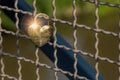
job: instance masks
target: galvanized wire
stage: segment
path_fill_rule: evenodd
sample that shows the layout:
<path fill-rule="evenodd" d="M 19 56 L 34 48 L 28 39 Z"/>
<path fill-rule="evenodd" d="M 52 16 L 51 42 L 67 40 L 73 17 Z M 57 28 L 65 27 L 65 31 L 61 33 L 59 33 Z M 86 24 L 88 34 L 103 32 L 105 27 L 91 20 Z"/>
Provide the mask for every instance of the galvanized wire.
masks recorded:
<path fill-rule="evenodd" d="M 63 45 L 56 44 L 58 48 L 62 48 L 66 50 L 76 52 L 74 53 L 79 53 L 85 56 L 87 56 L 91 58 L 95 59 L 95 55 L 94 55 L 91 53 L 83 51 L 79 49 L 80 50 L 75 50 L 71 48 L 67 47 Z M 117 61 L 112 60 L 106 57 L 101 56 L 103 57 L 99 56 L 98 56 L 98 60 L 103 61 L 105 61 L 112 64 L 120 65 L 120 63 Z M 52 45 L 54 44 L 50 43 L 48 44 Z"/>
<path fill-rule="evenodd" d="M 64 45 L 61 45 L 57 44 L 55 45 L 59 48 L 64 48 L 65 50 L 69 50 L 75 52 L 76 53 L 80 53 L 85 56 L 87 56 L 94 59 L 95 57 L 92 53 L 86 52 L 85 51 L 78 49 L 80 50 L 75 50 Z M 120 63 L 117 61 L 112 60 L 109 58 L 101 56 L 98 56 L 98 58 L 99 60 L 108 62 L 112 64 L 120 65 Z M 14 32 L 3 29 L 2 28 L 1 32 L 8 34 L 14 35 L 15 37 L 15 33 Z M 20 37 L 29 39 L 29 37 L 25 35 L 21 34 L 19 34 Z M 53 45 L 54 44 L 49 42 L 49 45 Z"/>
<path fill-rule="evenodd" d="M 119 12 L 119 20 L 118 24 L 119 28 L 119 37 L 118 35 L 119 42 L 118 46 L 119 52 L 118 60 L 120 64 L 120 11 Z M 118 69 L 119 73 L 119 76 L 120 74 L 120 65 L 119 65 Z M 120 75 L 119 77 L 118 80 L 120 80 L 120 79 Z"/>
<path fill-rule="evenodd" d="M 118 37 L 118 34 L 110 31 L 108 31 L 101 29 L 92 28 L 92 27 L 81 24 L 76 23 L 75 25 L 79 28 L 82 28 L 86 30 L 92 31 L 96 33 L 101 33 L 107 35 L 111 35 L 115 37 Z M 53 18 L 50 20 L 55 21 L 61 23 L 70 25 L 71 27 L 73 25 L 72 22 L 59 19 L 55 19 Z"/>
<path fill-rule="evenodd" d="M 2 53 L 3 49 L 3 44 L 2 46 L 3 41 L 2 32 L 0 32 L 0 55 Z M 0 30 L 2 30 L 2 25 L 1 27 L 2 21 L 0 16 Z"/>
<path fill-rule="evenodd" d="M 118 25 L 119 29 L 118 38 L 119 44 L 118 42 L 118 47 L 119 51 L 118 58 L 119 64 L 120 62 L 120 8 L 119 11 L 119 18 Z M 118 67 L 118 74 L 119 76 L 120 74 L 120 64 Z M 118 80 L 120 80 L 120 75 L 118 78 Z M 120 2 L 120 1 L 119 0 L 119 2 Z"/>
<path fill-rule="evenodd" d="M 36 4 L 37 0 L 33 0 L 33 7 L 34 9 L 33 16 L 35 16 L 37 12 Z"/>
<path fill-rule="evenodd" d="M 32 15 L 32 13 L 30 12 L 25 11 L 17 9 L 11 8 L 7 6 L 4 6 L 0 5 L 1 10 L 2 9 L 5 9 L 9 11 L 13 11 L 17 13 L 18 12 L 24 14 Z"/>
<path fill-rule="evenodd" d="M 81 53 L 82 55 L 87 56 L 91 58 L 95 58 L 95 56 L 91 53 L 83 51 L 79 49 L 80 50 L 75 50 L 64 45 L 61 45 L 57 44 L 55 45 L 59 48 L 64 48 L 65 50 L 69 50 L 74 52 L 77 53 Z M 117 61 L 112 60 L 109 58 L 101 56 L 98 56 L 98 58 L 99 60 L 108 62 L 114 64 L 120 65 L 120 63 Z M 8 34 L 14 35 L 15 37 L 15 33 L 14 32 L 3 29 L 2 28 L 1 32 Z M 20 37 L 29 39 L 29 37 L 25 35 L 21 34 L 19 34 Z M 52 45 L 54 44 L 49 42 L 50 45 Z"/>
<path fill-rule="evenodd" d="M 14 36 L 16 36 L 16 33 L 15 32 L 3 29 L 0 29 L 0 32 L 2 32 L 6 34 L 10 34 Z M 22 34 L 18 34 L 18 36 L 22 38 L 26 38 L 28 39 L 30 38 L 26 35 Z"/>
<path fill-rule="evenodd" d="M 19 80 L 15 77 L 11 76 L 7 74 L 0 73 L 1 78 L 2 77 L 5 77 L 11 80 Z"/>
<path fill-rule="evenodd" d="M 115 4 L 108 2 L 104 2 L 100 1 L 99 4 L 102 5 L 112 7 L 120 8 L 120 4 Z M 95 5 L 95 0 L 81 0 L 85 2 L 94 3 Z"/>
<path fill-rule="evenodd" d="M 36 56 L 36 65 L 37 69 L 36 67 L 36 73 L 37 79 L 35 80 L 40 80 L 39 70 L 40 70 L 38 65 L 39 61 L 39 57 L 38 52 L 39 52 L 39 48 L 36 48 L 35 54 Z"/>
<path fill-rule="evenodd" d="M 93 31 L 97 33 L 101 33 L 107 35 L 111 35 L 117 37 L 118 37 L 118 34 L 110 31 L 105 31 L 107 30 L 93 28 L 89 26 L 81 24 L 76 23 L 75 25 L 79 28 L 82 28 L 88 30 Z M 33 13 L 21 10 L 13 9 L 15 8 L 10 8 L 6 6 L 2 6 L 0 5 L 1 10 L 2 9 L 5 9 L 9 11 L 13 11 L 17 13 L 18 12 L 24 14 L 33 15 Z M 67 21 L 60 19 L 55 18 L 51 18 L 51 20 L 55 22 L 59 22 L 65 24 L 67 24 L 71 26 L 73 25 L 73 23 L 69 21 Z"/>
<path fill-rule="evenodd" d="M 107 35 L 111 35 L 115 38 L 119 38 L 119 52 L 120 50 L 120 31 L 119 34 L 109 31 L 103 30 L 105 29 L 100 29 L 98 23 L 99 25 L 99 20 L 98 7 L 102 5 L 108 6 L 111 7 L 120 8 L 120 4 L 115 4 L 107 2 L 102 2 L 98 0 L 82 0 L 82 1 L 91 3 L 95 4 L 96 7 L 95 12 L 96 19 L 95 24 L 96 28 L 92 28 L 92 27 L 86 25 L 80 24 L 77 23 L 76 8 L 76 0 L 73 0 L 73 22 L 67 21 L 61 19 L 57 19 L 56 16 L 56 6 L 55 4 L 56 0 L 54 0 L 52 1 L 53 13 L 53 17 L 50 19 L 53 21 L 54 33 L 53 32 L 54 41 L 53 43 L 49 42 L 50 43 L 48 44 L 53 46 L 55 50 L 54 51 L 54 56 L 55 60 L 54 63 L 54 67 L 48 66 L 50 65 L 44 64 L 39 62 L 38 49 L 38 48 L 35 50 L 36 60 L 34 61 L 30 59 L 25 58 L 20 56 L 19 42 L 19 38 L 22 37 L 29 39 L 29 37 L 23 34 L 20 34 L 19 31 L 19 25 L 18 27 L 19 22 L 18 13 L 33 15 L 35 16 L 37 12 L 36 4 L 36 0 L 33 1 L 34 13 L 29 12 L 21 10 L 19 10 L 17 6 L 18 0 L 16 0 L 15 3 L 15 8 L 12 8 L 5 6 L 0 5 L 0 9 L 5 9 L 9 11 L 14 11 L 15 13 L 16 21 L 16 25 L 17 31 L 15 32 L 9 31 L 1 28 L 1 23 L 2 21 L 0 17 L 0 54 L 2 55 L 0 60 L 2 67 L 1 66 L 1 71 L 0 75 L 2 78 L 0 79 L 4 80 L 5 77 L 9 78 L 7 79 L 18 80 L 22 80 L 22 75 L 21 71 L 22 69 L 21 60 L 25 62 L 28 62 L 36 66 L 36 71 L 37 79 L 35 80 L 40 80 L 40 78 L 39 71 L 40 67 L 44 67 L 48 69 L 53 70 L 55 73 L 55 80 L 58 80 L 58 72 L 69 75 L 69 76 L 74 77 L 75 80 L 77 79 L 82 80 L 80 79 L 89 80 L 85 77 L 82 77 L 77 75 L 77 53 L 80 53 L 82 55 L 87 56 L 94 59 L 96 62 L 95 67 L 96 71 L 95 80 L 98 80 L 99 72 L 99 68 L 98 70 L 99 64 L 98 60 L 99 61 L 105 61 L 112 64 L 116 64 L 116 65 L 120 66 L 120 54 L 119 57 L 119 61 L 115 61 L 109 58 L 97 55 L 99 54 L 98 44 L 99 46 L 99 41 L 98 34 L 101 33 Z M 95 48 L 96 52 L 95 55 L 91 53 L 83 51 L 84 50 L 78 49 L 77 48 L 77 38 L 76 33 L 77 35 L 77 29 L 75 28 L 83 28 L 83 29 L 95 32 L 95 40 L 96 38 L 95 44 Z M 69 24 L 67 25 L 72 26 L 74 31 L 73 32 L 74 41 L 73 48 L 70 48 L 64 45 L 61 45 L 57 44 L 56 31 L 57 33 L 56 22 L 58 22 L 62 24 Z M 58 68 L 57 63 L 58 63 L 57 52 L 57 48 L 63 48 L 63 49 L 72 51 L 74 53 L 74 57 L 75 61 L 74 62 L 74 67 L 73 65 L 75 72 L 74 70 L 74 74 L 71 73 L 67 71 L 63 71 L 63 70 Z M 2 33 L 10 34 L 16 36 L 17 36 L 17 43 L 16 41 L 17 49 L 17 55 L 12 55 L 12 53 L 9 53 L 3 52 L 2 42 L 3 43 Z M 5 58 L 2 56 L 9 56 L 11 58 L 16 58 L 18 62 L 18 73 L 19 78 L 14 77 L 9 75 L 4 72 L 5 66 L 3 58 Z M 118 67 L 119 69 L 119 73 L 120 75 L 120 67 Z M 120 25 L 120 20 L 119 22 L 119 27 Z M 120 80 L 120 76 L 119 76 L 119 80 Z"/>
<path fill-rule="evenodd" d="M 3 50 L 3 46 L 2 45 L 3 41 L 2 32 L 0 32 L 0 53 L 1 57 L 0 61 L 1 67 L 1 74 L 5 75 L 3 74 L 5 74 L 5 70 L 4 72 L 5 68 L 4 59 L 2 55 Z M 2 21 L 0 16 L 0 30 L 2 29 L 2 25 L 1 27 Z M 1 80 L 4 80 L 4 76 L 2 76 L 1 75 Z"/>
<path fill-rule="evenodd" d="M 95 58 L 96 61 L 95 65 L 96 73 L 95 80 L 98 80 L 99 72 L 98 66 L 99 64 L 98 60 L 99 48 L 98 49 L 99 42 L 98 33 L 95 33 L 95 40 L 96 38 L 95 45 L 95 51 L 96 49 Z M 99 24 L 98 26 L 99 22 L 99 16 L 98 12 L 99 8 L 99 0 L 95 0 L 95 15 L 96 19 L 95 23 L 96 29 L 99 29 Z"/>
<path fill-rule="evenodd" d="M 55 57 L 54 64 L 55 68 L 58 69 L 57 62 L 58 62 L 57 53 L 57 49 L 56 45 L 57 41 L 56 34 L 57 30 L 55 21 L 54 23 L 53 21 L 53 26 L 54 30 L 53 35 L 54 40 L 53 44 L 54 50 L 54 59 Z M 52 12 L 53 18 L 57 19 L 56 18 L 56 4 L 55 6 L 56 0 L 52 0 L 52 2 L 53 14 Z M 57 72 L 55 72 L 55 80 L 59 80 L 58 77 Z"/>
<path fill-rule="evenodd" d="M 76 53 L 80 53 L 85 56 L 87 56 L 91 58 L 95 59 L 95 57 L 92 53 L 86 52 L 85 51 L 78 49 L 80 50 L 75 50 L 64 45 L 61 45 L 57 44 L 55 45 L 59 48 L 63 48 L 63 49 L 72 51 Z M 99 60 L 108 62 L 112 64 L 120 65 L 120 63 L 117 61 L 115 61 L 109 58 L 101 56 L 98 56 L 98 58 Z M 15 33 L 14 32 L 3 29 L 2 28 L 1 32 L 8 34 L 14 35 L 15 37 Z M 29 39 L 29 37 L 25 35 L 21 34 L 19 34 L 20 37 Z M 53 45 L 54 44 L 49 42 L 49 45 Z"/>
<path fill-rule="evenodd" d="M 74 18 L 73 23 L 73 34 L 74 42 L 73 47 L 76 51 L 77 49 L 77 27 L 75 25 L 77 21 L 76 10 L 76 0 L 73 0 L 73 20 Z M 78 62 L 77 57 L 77 53 L 74 52 L 74 66 L 73 64 L 74 70 L 74 79 L 76 80 L 77 72 L 78 72 L 77 65 L 77 60 Z"/>
<path fill-rule="evenodd" d="M 15 13 L 16 23 L 16 29 L 17 27 L 16 35 L 17 39 L 16 43 L 17 49 L 17 55 L 20 56 L 20 41 L 19 36 L 20 30 L 18 24 L 19 26 L 19 20 L 18 13 Z M 20 60 L 17 61 L 18 65 L 18 80 L 22 80 L 22 75 L 21 71 L 22 69 L 22 65 Z M 18 0 L 16 0 L 14 4 L 15 7 L 18 11 Z"/>
<path fill-rule="evenodd" d="M 39 55 L 38 51 L 39 53 L 39 48 L 36 48 L 35 52 L 36 60 L 36 76 L 37 76 L 36 80 L 40 80 L 39 70 L 40 70 L 38 65 L 39 61 L 39 57 L 38 53 Z M 36 16 L 37 12 L 37 9 L 36 4 L 37 0 L 33 0 L 33 7 L 34 9 L 33 16 Z"/>
<path fill-rule="evenodd" d="M 38 62 L 40 63 L 35 63 L 37 62 L 30 59 L 27 59 L 27 58 L 15 55 L 14 55 L 11 53 L 2 52 L 3 54 L 3 56 L 7 56 L 11 58 L 14 58 L 18 60 L 22 60 L 22 61 L 30 63 L 34 65 L 38 64 L 37 65 L 37 67 L 46 67 L 44 68 L 52 70 L 56 72 L 60 72 L 66 75 L 68 75 L 72 77 L 75 75 L 67 71 L 64 71 L 64 70 L 57 68 L 59 69 L 57 69 L 46 64 L 42 63 Z M 78 74 L 77 77 L 78 79 L 82 79 L 81 78 Z M 85 80 L 89 80 L 85 77 L 84 78 Z"/>

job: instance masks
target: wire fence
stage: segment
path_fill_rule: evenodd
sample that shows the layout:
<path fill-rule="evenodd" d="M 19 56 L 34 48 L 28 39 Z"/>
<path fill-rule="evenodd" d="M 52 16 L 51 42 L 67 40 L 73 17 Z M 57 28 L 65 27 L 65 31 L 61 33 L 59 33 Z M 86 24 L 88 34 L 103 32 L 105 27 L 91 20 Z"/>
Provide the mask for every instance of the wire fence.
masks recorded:
<path fill-rule="evenodd" d="M 2 29 L 2 20 L 0 17 L 0 53 L 1 57 L 0 60 L 1 70 L 0 72 L 1 80 L 5 80 L 5 78 L 11 79 L 14 80 L 22 80 L 23 78 L 22 70 L 22 66 L 21 61 L 28 62 L 35 65 L 36 67 L 36 71 L 35 69 L 37 79 L 35 80 L 40 80 L 40 74 L 39 76 L 40 67 L 44 67 L 46 68 L 54 71 L 55 79 L 55 80 L 59 80 L 58 73 L 59 72 L 63 74 L 66 74 L 70 76 L 73 76 L 75 80 L 77 79 L 82 80 L 80 79 L 89 80 L 85 77 L 84 77 L 77 75 L 78 70 L 77 67 L 77 58 L 76 54 L 79 53 L 82 55 L 87 56 L 94 59 L 95 61 L 95 67 L 97 74 L 96 72 L 95 80 L 98 80 L 98 77 L 100 73 L 99 66 L 99 61 L 105 61 L 105 62 L 118 65 L 118 67 L 119 75 L 118 80 L 120 80 L 120 60 L 120 53 L 117 61 L 111 59 L 107 57 L 103 57 L 99 55 L 99 41 L 100 41 L 98 36 L 100 32 L 101 33 L 106 35 L 110 35 L 114 37 L 117 37 L 119 41 L 118 48 L 120 52 L 120 32 L 118 33 L 113 32 L 104 30 L 99 28 L 99 22 L 100 18 L 98 13 L 99 11 L 99 7 L 104 5 L 105 6 L 117 8 L 119 9 L 120 8 L 120 4 L 115 4 L 107 2 L 102 2 L 99 0 L 81 0 L 84 2 L 88 2 L 95 5 L 95 15 L 96 19 L 94 24 L 95 24 L 96 27 L 95 28 L 77 23 L 77 19 L 76 12 L 77 11 L 76 6 L 76 0 L 73 0 L 73 4 L 72 2 L 73 8 L 73 22 L 63 20 L 56 17 L 56 3 L 55 5 L 56 0 L 52 0 L 53 16 L 51 19 L 53 22 L 53 26 L 55 30 L 54 29 L 53 35 L 54 41 L 53 43 L 49 42 L 49 45 L 52 45 L 54 48 L 55 49 L 53 54 L 54 54 L 55 61 L 54 63 L 54 67 L 48 65 L 40 62 L 39 59 L 40 58 L 38 53 L 40 49 L 36 48 L 35 53 L 36 59 L 35 61 L 27 58 L 25 57 L 21 57 L 20 45 L 20 38 L 25 38 L 29 39 L 30 38 L 25 35 L 20 33 L 19 24 L 18 26 L 19 22 L 18 13 L 26 14 L 31 15 L 35 15 L 37 12 L 36 4 L 36 0 L 33 1 L 34 13 L 29 12 L 21 10 L 19 10 L 17 6 L 18 2 L 18 0 L 16 0 L 14 5 L 15 7 L 16 8 L 11 8 L 7 6 L 4 6 L 0 5 L 0 9 L 4 9 L 9 11 L 13 11 L 15 12 L 16 24 L 16 32 L 9 31 L 4 29 Z M 82 28 L 89 31 L 93 31 L 95 34 L 95 39 L 96 39 L 94 47 L 95 47 L 95 54 L 94 54 L 87 52 L 84 51 L 77 48 L 78 39 L 77 34 L 77 28 Z M 56 22 L 58 22 L 62 24 L 66 24 L 73 27 L 73 37 L 74 41 L 73 48 L 70 48 L 64 45 L 61 45 L 57 44 L 56 31 L 57 33 Z M 67 71 L 65 71 L 61 69 L 57 66 L 58 61 L 57 54 L 57 47 L 60 48 L 62 48 L 66 50 L 73 51 L 74 57 L 74 65 L 73 65 L 75 72 L 74 70 L 74 74 L 71 73 Z M 4 39 L 2 35 L 2 33 L 4 33 L 12 35 L 17 37 L 16 45 L 17 49 L 16 51 L 16 55 L 11 54 L 13 53 L 4 52 L 4 48 L 2 44 Z M 8 56 L 17 60 L 18 68 L 18 77 L 9 75 L 10 74 L 5 73 L 6 65 L 5 67 L 4 60 L 4 56 Z M 118 21 L 119 26 L 120 28 L 120 21 Z"/>

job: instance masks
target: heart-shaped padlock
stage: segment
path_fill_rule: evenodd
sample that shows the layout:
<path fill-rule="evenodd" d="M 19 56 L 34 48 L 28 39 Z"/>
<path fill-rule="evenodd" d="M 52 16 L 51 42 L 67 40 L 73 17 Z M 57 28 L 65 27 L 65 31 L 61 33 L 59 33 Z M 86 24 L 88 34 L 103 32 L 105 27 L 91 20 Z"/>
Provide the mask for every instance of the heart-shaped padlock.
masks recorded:
<path fill-rule="evenodd" d="M 52 36 L 53 30 L 53 29 L 49 24 L 49 16 L 47 16 L 47 15 L 43 13 L 41 13 L 37 14 L 37 15 L 33 17 L 34 16 L 27 16 L 23 18 L 22 23 L 22 28 L 24 29 L 22 29 L 30 38 L 36 45 L 40 47 L 44 45 L 49 41 L 51 36 Z"/>

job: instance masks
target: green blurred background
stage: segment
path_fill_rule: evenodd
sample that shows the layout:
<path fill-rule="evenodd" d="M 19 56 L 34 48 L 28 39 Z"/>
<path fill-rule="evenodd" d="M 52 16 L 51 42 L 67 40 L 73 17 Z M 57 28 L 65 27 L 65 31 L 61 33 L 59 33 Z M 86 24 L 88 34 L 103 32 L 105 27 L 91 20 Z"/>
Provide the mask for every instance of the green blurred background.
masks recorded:
<path fill-rule="evenodd" d="M 120 11 L 118 8 L 105 6 L 100 6 L 99 9 L 99 14 L 100 18 L 99 25 L 100 28 L 105 30 L 110 31 L 117 33 L 119 32 L 119 30 L 118 23 L 120 19 L 119 12 Z M 101 33 L 99 35 L 99 55 L 102 56 L 110 58 L 110 59 L 118 61 L 119 50 L 118 49 L 118 38 L 110 35 L 105 35 Z M 95 5 L 87 2 L 83 2 L 80 0 L 76 0 L 77 6 L 77 23 L 86 25 L 95 28 Z M 86 52 L 89 52 L 93 54 L 95 53 L 95 47 L 94 49 L 95 41 L 95 36 L 94 38 L 95 33 L 92 31 L 87 30 L 82 28 L 78 28 L 77 31 L 78 44 L 77 45 L 78 49 L 82 50 Z M 56 0 L 56 10 L 57 10 L 56 14 L 57 18 L 59 18 L 68 21 L 73 21 L 72 10 L 73 12 L 72 4 L 72 0 Z M 99 61 L 99 70 L 106 80 L 118 80 L 118 66 L 114 64 L 109 63 L 104 61 Z M 29 40 L 24 38 L 20 38 L 20 50 L 21 56 L 34 60 L 36 59 L 35 54 L 35 47 L 33 43 Z M 12 54 L 16 54 L 17 50 L 16 43 L 17 38 L 16 37 L 9 34 L 3 34 L 3 50 Z M 35 71 L 36 67 L 33 64 L 22 61 L 21 60 L 22 68 L 23 80 L 35 80 L 36 78 Z M 58 23 L 56 23 L 57 31 L 58 32 L 72 45 L 73 45 L 73 30 L 72 26 L 67 26 L 69 25 Z M 18 70 L 17 60 L 9 57 L 4 57 L 5 67 L 5 72 L 10 75 L 18 77 L 17 69 Z M 40 12 L 45 13 L 51 17 L 52 17 L 52 0 L 37 0 L 37 5 L 36 3 L 38 13 Z M 11 31 L 16 31 L 16 29 L 15 25 L 5 14 L 1 12 L 0 15 L 0 16 L 2 19 L 2 28 L 4 28 Z M 43 67 L 40 67 L 40 74 L 41 80 L 54 80 L 54 72 L 51 70 L 47 69 Z M 40 61 L 40 62 L 53 66 L 53 65 L 49 59 L 41 52 L 43 51 L 39 51 Z M 94 68 L 95 62 L 96 61 L 92 58 L 85 56 L 84 56 L 90 63 Z M 116 4 L 120 4 L 120 0 L 102 0 L 100 1 L 108 2 Z M 60 80 L 67 80 L 64 75 L 59 74 L 60 78 Z M 32 7 L 32 4 L 33 0 L 26 0 Z M 5 80 L 10 80 L 6 78 Z"/>

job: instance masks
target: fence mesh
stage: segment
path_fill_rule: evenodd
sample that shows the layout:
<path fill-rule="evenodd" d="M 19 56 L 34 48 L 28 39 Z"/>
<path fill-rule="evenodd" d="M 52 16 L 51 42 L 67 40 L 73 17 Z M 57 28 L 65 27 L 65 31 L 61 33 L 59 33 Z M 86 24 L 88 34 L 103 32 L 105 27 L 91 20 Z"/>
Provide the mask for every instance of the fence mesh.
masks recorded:
<path fill-rule="evenodd" d="M 74 79 L 78 78 L 79 80 L 83 79 L 85 80 L 89 80 L 85 77 L 79 76 L 77 74 L 78 71 L 77 66 L 77 58 L 76 54 L 79 53 L 84 56 L 90 57 L 90 58 L 94 59 L 95 63 L 95 67 L 97 74 L 96 72 L 95 80 L 98 80 L 98 76 L 100 73 L 99 66 L 99 62 L 102 61 L 113 64 L 117 65 L 118 69 L 118 80 L 120 80 L 120 61 L 119 63 L 120 57 L 120 53 L 118 56 L 118 60 L 114 60 L 107 57 L 104 57 L 99 55 L 100 51 L 99 48 L 99 44 L 100 40 L 98 35 L 101 33 L 104 35 L 110 35 L 117 39 L 118 39 L 119 42 L 118 45 L 119 46 L 118 49 L 120 52 L 120 31 L 117 33 L 109 31 L 102 29 L 99 28 L 99 25 L 100 17 L 98 13 L 99 13 L 99 7 L 102 6 L 107 6 L 113 8 L 120 8 L 120 4 L 116 4 L 107 2 L 103 2 L 99 0 L 81 0 L 86 3 L 87 2 L 95 5 L 95 12 L 94 10 L 95 15 L 95 19 L 96 19 L 94 23 L 95 27 L 95 28 L 81 24 L 77 23 L 78 18 L 76 15 L 77 10 L 76 5 L 76 0 L 73 0 L 72 4 L 73 6 L 73 14 L 72 12 L 73 18 L 73 22 L 68 21 L 60 19 L 56 17 L 56 0 L 52 0 L 53 16 L 51 20 L 53 21 L 54 33 L 53 32 L 54 41 L 53 43 L 49 42 L 49 45 L 52 45 L 54 48 L 54 59 L 55 57 L 54 67 L 49 65 L 45 63 L 41 63 L 40 60 L 39 52 L 39 48 L 35 48 L 37 49 L 34 51 L 36 57 L 35 60 L 34 60 L 24 57 L 21 56 L 20 43 L 20 38 L 30 39 L 25 35 L 20 33 L 20 30 L 18 25 L 19 23 L 18 13 L 33 15 L 35 15 L 37 12 L 36 4 L 36 0 L 33 1 L 34 13 L 26 12 L 28 11 L 19 10 L 17 4 L 18 4 L 18 0 L 16 0 L 14 5 L 15 7 L 16 8 L 11 8 L 7 6 L 4 6 L 0 5 L 0 8 L 3 9 L 10 11 L 14 11 L 15 13 L 16 23 L 15 21 L 16 29 L 17 29 L 16 32 L 11 31 L 3 29 L 1 23 L 2 25 L 2 20 L 0 17 L 0 55 L 1 53 L 0 60 L 1 69 L 0 72 L 1 80 L 11 79 L 14 80 L 22 80 L 24 76 L 22 73 L 23 68 L 22 63 L 23 62 L 29 62 L 30 64 L 34 64 L 35 68 L 36 80 L 40 80 L 41 78 L 40 74 L 41 68 L 39 67 L 44 67 L 49 70 L 54 70 L 55 80 L 59 80 L 58 72 L 59 73 L 66 74 L 74 77 Z M 81 28 L 90 31 L 94 32 L 95 42 L 94 46 L 95 48 L 95 54 L 89 53 L 91 52 L 86 52 L 80 49 L 79 50 L 77 46 L 78 42 L 78 39 L 77 34 L 78 30 L 76 29 Z M 70 26 L 72 26 L 73 30 L 73 40 L 74 38 L 73 44 L 73 48 L 70 48 L 64 45 L 61 45 L 57 44 L 56 32 L 57 32 L 56 22 L 58 22 L 61 24 L 66 24 Z M 74 70 L 74 74 L 71 73 L 67 71 L 65 71 L 61 69 L 57 66 L 58 61 L 57 54 L 57 49 L 56 47 L 62 48 L 66 50 L 69 50 L 74 52 L 74 65 L 73 65 L 75 72 Z M 16 54 L 14 55 L 13 53 L 9 52 L 5 52 L 4 49 L 3 44 L 2 44 L 5 39 L 4 39 L 2 35 L 3 33 L 8 34 L 15 36 L 16 36 Z M 17 76 L 12 76 L 7 73 L 6 72 L 6 67 L 4 59 L 5 57 L 3 56 L 7 56 L 11 58 L 15 58 L 17 61 L 18 68 L 17 69 Z M 118 21 L 118 27 L 120 27 L 120 21 Z"/>

